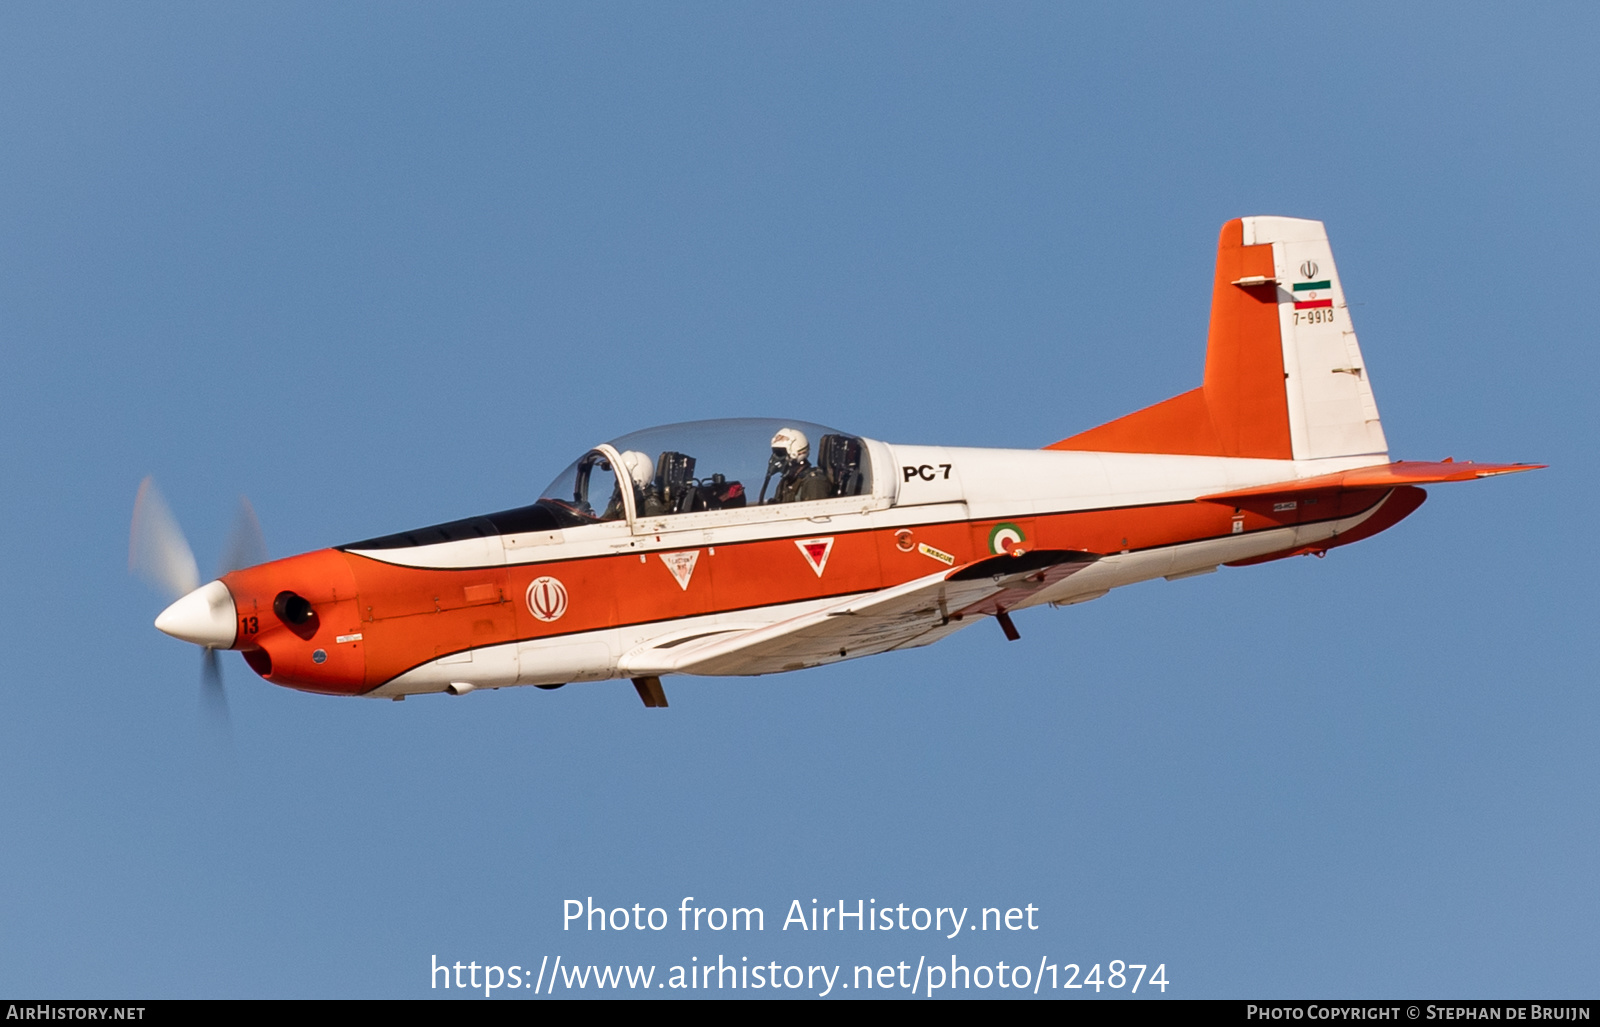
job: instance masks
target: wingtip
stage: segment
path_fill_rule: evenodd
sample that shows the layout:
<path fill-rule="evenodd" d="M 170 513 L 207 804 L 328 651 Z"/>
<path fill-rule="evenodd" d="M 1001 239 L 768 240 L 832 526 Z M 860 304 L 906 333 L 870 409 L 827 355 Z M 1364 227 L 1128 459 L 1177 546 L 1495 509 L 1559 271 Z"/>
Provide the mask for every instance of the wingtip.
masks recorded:
<path fill-rule="evenodd" d="M 1539 464 L 1527 464 L 1517 463 L 1508 465 L 1498 465 L 1478 471 L 1477 477 L 1483 478 L 1548 468 L 1549 465 Z"/>

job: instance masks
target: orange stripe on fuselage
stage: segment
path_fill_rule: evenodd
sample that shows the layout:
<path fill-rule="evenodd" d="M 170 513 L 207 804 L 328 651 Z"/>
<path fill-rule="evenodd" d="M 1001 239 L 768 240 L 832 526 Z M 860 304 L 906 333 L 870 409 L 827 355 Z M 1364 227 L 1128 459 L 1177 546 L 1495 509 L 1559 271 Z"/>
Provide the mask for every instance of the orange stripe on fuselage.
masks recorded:
<path fill-rule="evenodd" d="M 681 588 L 659 555 L 667 550 L 591 557 L 481 569 L 430 569 L 399 566 L 345 553 L 360 591 L 367 662 L 364 692 L 441 656 L 472 648 L 862 593 L 898 585 L 938 569 L 942 565 L 916 549 L 922 543 L 951 555 L 958 565 L 990 554 L 989 534 L 998 523 L 1016 524 L 1026 533 L 1024 548 L 1069 549 L 1098 553 L 1143 550 L 1231 535 L 1235 511 L 1231 507 L 1192 502 L 913 526 L 910 552 L 897 546 L 897 527 L 838 534 L 823 574 L 819 578 L 791 537 L 701 547 L 687 590 Z M 1275 513 L 1267 503 L 1241 509 L 1246 532 L 1352 516 L 1372 506 L 1384 490 L 1361 490 L 1330 496 L 1319 504 Z M 524 598 L 529 585 L 542 575 L 557 578 L 568 592 L 568 606 L 558 621 L 544 622 L 533 617 Z M 501 596 L 493 603 L 473 606 L 452 598 L 492 581 Z"/>
<path fill-rule="evenodd" d="M 443 569 L 404 567 L 337 550 L 319 550 L 225 575 L 241 617 L 255 617 L 256 629 L 236 643 L 259 669 L 271 658 L 267 680 L 306 691 L 360 695 L 438 657 L 490 646 L 871 592 L 918 578 L 944 565 L 920 551 L 923 544 L 961 564 L 990 555 L 990 532 L 1001 523 L 1021 529 L 1024 549 L 1068 549 L 1102 554 L 1153 549 L 1233 534 L 1233 519 L 1241 516 L 1245 533 L 1359 515 L 1388 493 L 1386 489 L 1357 489 L 1325 493 L 1290 510 L 1276 510 L 1271 499 L 1242 499 L 1238 507 L 1211 502 L 1188 502 L 875 529 L 837 534 L 820 577 L 795 542 L 796 536 L 701 547 L 686 589 L 661 558 L 662 550 L 490 567 Z M 567 591 L 567 607 L 558 620 L 535 619 L 526 600 L 528 586 L 541 576 L 556 577 Z M 308 638 L 276 619 L 273 597 L 288 589 L 312 601 L 319 617 Z M 902 531 L 911 531 L 909 551 L 900 546 Z"/>

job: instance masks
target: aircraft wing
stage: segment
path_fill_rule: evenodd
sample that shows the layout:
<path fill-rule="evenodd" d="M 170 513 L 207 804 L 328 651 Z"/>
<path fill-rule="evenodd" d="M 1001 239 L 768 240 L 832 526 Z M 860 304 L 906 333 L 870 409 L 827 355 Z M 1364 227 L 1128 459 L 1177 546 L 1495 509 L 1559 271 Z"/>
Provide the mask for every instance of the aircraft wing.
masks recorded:
<path fill-rule="evenodd" d="M 1096 554 L 1062 550 L 1043 550 L 989 557 L 876 592 L 848 599 L 816 611 L 754 628 L 735 628 L 689 639 L 668 640 L 626 654 L 619 669 L 632 676 L 674 674 L 719 675 L 755 675 L 799 669 L 892 650 L 927 645 L 983 617 L 1002 613 L 1035 592 L 1066 578 L 1100 558 Z"/>

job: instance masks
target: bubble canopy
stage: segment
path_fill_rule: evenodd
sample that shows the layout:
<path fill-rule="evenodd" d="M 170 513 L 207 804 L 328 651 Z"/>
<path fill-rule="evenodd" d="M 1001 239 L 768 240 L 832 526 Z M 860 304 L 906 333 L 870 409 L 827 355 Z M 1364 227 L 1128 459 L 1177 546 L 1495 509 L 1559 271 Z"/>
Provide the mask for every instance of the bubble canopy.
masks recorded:
<path fill-rule="evenodd" d="M 588 452 L 563 470 L 532 505 L 347 544 L 340 549 L 369 550 L 404 548 L 499 535 L 556 530 L 624 520 L 630 502 L 637 518 L 870 494 L 872 485 L 870 461 L 863 439 L 822 425 L 793 419 L 743 418 L 685 422 L 630 432 Z M 773 449 L 774 436 L 788 428 L 786 447 L 781 454 Z M 805 437 L 803 456 L 796 435 Z"/>
<path fill-rule="evenodd" d="M 617 438 L 576 460 L 543 491 L 539 502 L 569 526 L 620 519 L 624 516 L 620 478 L 632 489 L 636 516 L 653 516 L 857 495 L 871 491 L 870 462 L 862 439 L 827 426 L 793 419 L 742 418 L 685 422 L 641 430 Z M 774 448 L 774 437 L 787 428 L 788 438 L 803 437 L 804 446 L 793 440 L 781 455 Z"/>

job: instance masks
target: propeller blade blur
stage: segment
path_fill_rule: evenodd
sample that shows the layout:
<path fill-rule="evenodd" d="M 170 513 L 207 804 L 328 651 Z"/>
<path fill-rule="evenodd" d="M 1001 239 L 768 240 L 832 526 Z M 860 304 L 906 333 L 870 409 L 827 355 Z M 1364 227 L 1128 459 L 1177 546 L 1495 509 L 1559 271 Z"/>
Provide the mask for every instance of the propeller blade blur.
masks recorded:
<path fill-rule="evenodd" d="M 262 529 L 253 509 L 247 498 L 242 495 L 218 573 L 219 577 L 233 571 L 257 565 L 266 561 L 268 557 Z"/>
<path fill-rule="evenodd" d="M 180 598 L 200 586 L 198 567 L 191 549 L 170 509 L 151 478 L 147 476 L 141 483 L 136 499 L 130 533 L 129 569 L 172 599 Z"/>
<path fill-rule="evenodd" d="M 222 681 L 219 652 L 214 649 L 208 648 L 203 651 L 201 703 L 209 720 L 216 726 L 227 729 L 229 725 L 229 715 L 228 704 Z"/>

